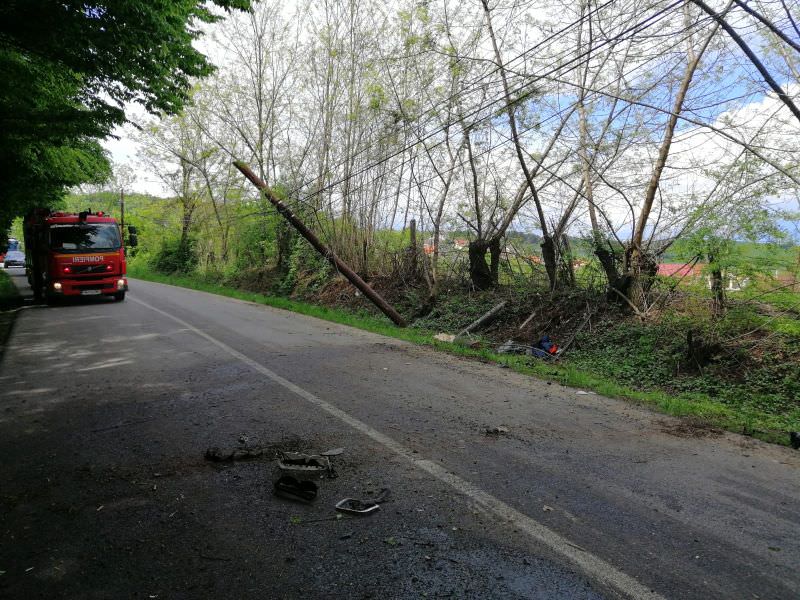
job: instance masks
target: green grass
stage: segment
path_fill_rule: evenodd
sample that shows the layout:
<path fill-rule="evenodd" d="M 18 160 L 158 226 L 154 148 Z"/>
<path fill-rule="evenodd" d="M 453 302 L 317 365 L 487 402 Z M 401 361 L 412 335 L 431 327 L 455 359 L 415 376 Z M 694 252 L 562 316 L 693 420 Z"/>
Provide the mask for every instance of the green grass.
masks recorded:
<path fill-rule="evenodd" d="M 8 310 L 17 306 L 18 306 L 21 299 L 19 295 L 16 287 L 8 274 L 5 270 L 0 269 L 0 310 Z"/>
<path fill-rule="evenodd" d="M 592 390 L 604 396 L 622 399 L 652 408 L 669 415 L 680 417 L 689 416 L 700 419 L 712 426 L 750 435 L 768 441 L 786 445 L 788 441 L 787 431 L 800 429 L 800 413 L 781 415 L 744 403 L 726 404 L 706 393 L 691 390 L 674 393 L 658 389 L 648 390 L 636 389 L 628 382 L 636 378 L 612 377 L 606 373 L 594 371 L 580 364 L 545 362 L 527 356 L 501 355 L 487 348 L 474 348 L 433 340 L 434 331 L 417 327 L 399 328 L 385 319 L 363 312 L 354 312 L 236 289 L 190 276 L 158 274 L 137 265 L 129 269 L 130 277 L 202 291 L 283 309 L 437 349 L 455 355 L 503 365 L 516 372 L 559 383 L 566 386 Z"/>
<path fill-rule="evenodd" d="M 21 298 L 16 288 L 8 274 L 5 270 L 0 270 L 0 359 L 1 359 L 17 313 L 13 309 L 19 306 L 21 302 Z"/>

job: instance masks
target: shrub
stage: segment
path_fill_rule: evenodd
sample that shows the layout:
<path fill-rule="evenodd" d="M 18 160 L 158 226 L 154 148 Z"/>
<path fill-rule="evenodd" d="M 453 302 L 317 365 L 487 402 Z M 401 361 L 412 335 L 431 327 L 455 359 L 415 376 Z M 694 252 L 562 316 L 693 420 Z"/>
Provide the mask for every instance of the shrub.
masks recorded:
<path fill-rule="evenodd" d="M 175 273 L 188 273 L 192 271 L 196 268 L 198 261 L 197 255 L 195 251 L 195 242 L 191 237 L 183 241 L 179 238 L 166 238 L 162 243 L 159 249 L 150 257 L 150 267 L 156 271 L 168 274 Z"/>

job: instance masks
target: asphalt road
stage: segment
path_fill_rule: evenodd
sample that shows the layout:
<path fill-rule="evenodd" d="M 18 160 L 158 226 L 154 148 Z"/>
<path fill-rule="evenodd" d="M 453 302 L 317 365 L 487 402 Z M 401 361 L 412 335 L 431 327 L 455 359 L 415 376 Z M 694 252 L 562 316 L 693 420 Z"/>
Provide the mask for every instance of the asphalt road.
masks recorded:
<path fill-rule="evenodd" d="M 798 598 L 800 586 L 800 453 L 739 436 L 698 430 L 632 405 L 527 378 L 495 366 L 459 359 L 372 334 L 257 305 L 153 283 L 133 281 L 125 303 L 98 300 L 53 307 L 28 306 L 19 313 L 0 368 L 0 592 L 2 598 L 559 598 Z M 278 450 L 321 451 L 342 447 L 345 451 L 332 459 L 338 477 L 318 479 L 318 499 L 306 505 L 274 496 Z M 373 498 L 383 487 L 391 490 L 390 500 L 370 516 L 337 518 L 333 505 L 344 497 Z M 209 447 L 265 449 L 261 457 L 217 464 L 203 458 Z M 487 436 L 486 429 L 500 426 L 509 431 Z"/>

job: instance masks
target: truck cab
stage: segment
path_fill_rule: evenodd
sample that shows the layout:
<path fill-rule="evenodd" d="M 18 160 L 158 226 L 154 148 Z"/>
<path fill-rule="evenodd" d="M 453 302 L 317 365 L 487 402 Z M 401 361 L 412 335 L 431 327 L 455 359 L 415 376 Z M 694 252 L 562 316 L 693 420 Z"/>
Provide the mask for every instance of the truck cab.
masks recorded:
<path fill-rule="evenodd" d="M 115 219 L 101 212 L 93 213 L 89 210 L 78 213 L 51 212 L 44 210 L 32 212 L 25 220 L 26 267 L 28 279 L 36 297 L 52 300 L 60 297 L 110 295 L 119 301 L 124 300 L 128 287 L 125 254 L 119 227 Z"/>

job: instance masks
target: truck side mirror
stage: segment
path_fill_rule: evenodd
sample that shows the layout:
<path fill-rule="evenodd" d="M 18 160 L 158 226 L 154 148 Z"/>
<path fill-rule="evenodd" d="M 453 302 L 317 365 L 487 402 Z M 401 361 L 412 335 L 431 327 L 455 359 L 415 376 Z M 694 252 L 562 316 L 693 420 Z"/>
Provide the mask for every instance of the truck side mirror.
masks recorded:
<path fill-rule="evenodd" d="M 130 225 L 128 227 L 128 233 L 131 235 L 136 235 L 138 232 L 136 226 Z"/>
<path fill-rule="evenodd" d="M 134 233 L 129 233 L 128 245 L 131 247 L 136 247 L 138 244 L 138 236 Z"/>

